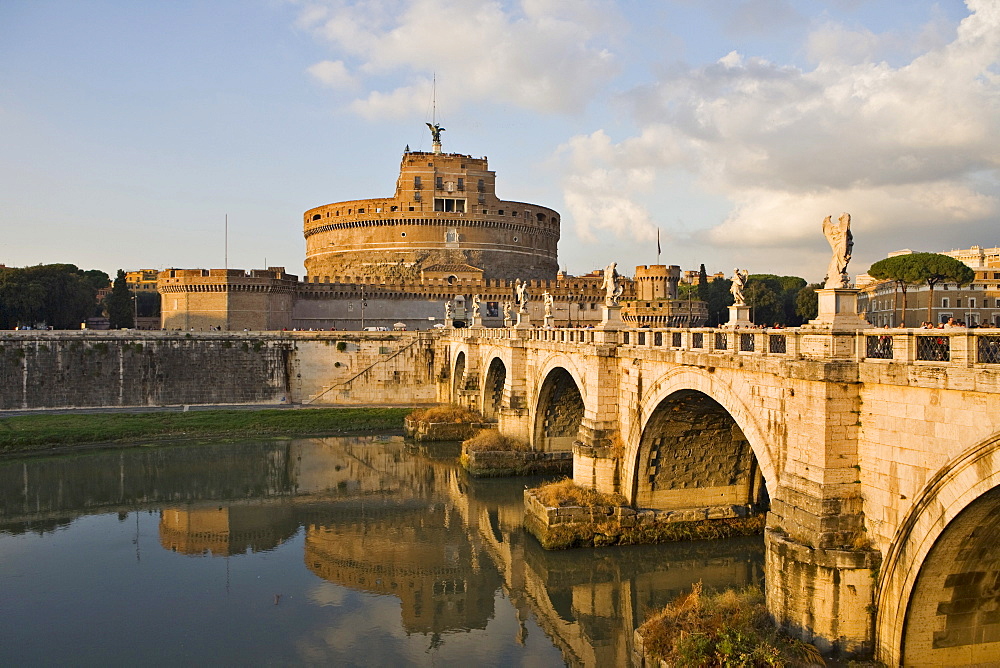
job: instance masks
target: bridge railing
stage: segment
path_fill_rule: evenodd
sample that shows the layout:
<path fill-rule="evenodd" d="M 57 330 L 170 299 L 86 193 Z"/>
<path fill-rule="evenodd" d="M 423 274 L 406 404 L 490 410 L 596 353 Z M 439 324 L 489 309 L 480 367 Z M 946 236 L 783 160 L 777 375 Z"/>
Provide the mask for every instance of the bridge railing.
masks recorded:
<path fill-rule="evenodd" d="M 809 358 L 829 358 L 831 347 L 815 345 L 816 337 L 837 336 L 843 345 L 836 346 L 838 358 L 845 356 L 862 362 L 968 366 L 979 365 L 1000 365 L 1000 329 L 874 329 L 835 333 L 797 328 L 775 329 L 661 328 L 628 328 L 616 330 L 603 330 L 591 328 L 526 328 L 488 328 L 473 330 L 456 330 L 459 336 L 492 339 L 517 339 L 565 344 L 609 343 L 635 348 L 762 356 L 794 359 Z"/>

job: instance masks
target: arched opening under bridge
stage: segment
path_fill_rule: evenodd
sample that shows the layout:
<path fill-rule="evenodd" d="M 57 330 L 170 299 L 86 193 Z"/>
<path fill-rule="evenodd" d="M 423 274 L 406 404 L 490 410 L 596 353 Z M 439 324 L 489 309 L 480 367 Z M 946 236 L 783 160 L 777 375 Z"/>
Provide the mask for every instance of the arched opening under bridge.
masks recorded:
<path fill-rule="evenodd" d="M 641 435 L 636 466 L 634 498 L 637 507 L 661 510 L 708 509 L 710 517 L 741 516 L 766 510 L 769 502 L 764 480 L 750 444 L 730 413 L 719 403 L 704 393 L 694 390 L 680 390 L 664 398 L 651 414 Z"/>
<path fill-rule="evenodd" d="M 995 487 L 972 502 L 945 527 L 921 565 L 907 606 L 903 632 L 902 665 L 1000 665 L 1000 487 Z"/>
<path fill-rule="evenodd" d="M 464 379 L 466 367 L 466 355 L 463 350 L 457 354 L 454 367 L 452 401 L 456 403 L 459 399 L 459 391 L 464 389 Z"/>
<path fill-rule="evenodd" d="M 577 437 L 584 414 L 584 404 L 581 393 L 572 375 L 563 368 L 557 367 L 550 371 L 543 382 L 539 394 L 535 422 L 535 449 L 547 451 L 570 450 Z"/>
<path fill-rule="evenodd" d="M 488 420 L 494 421 L 498 419 L 499 410 L 502 405 L 503 395 L 507 374 L 506 367 L 500 358 L 494 358 L 491 362 L 485 379 L 482 412 L 483 416 Z"/>

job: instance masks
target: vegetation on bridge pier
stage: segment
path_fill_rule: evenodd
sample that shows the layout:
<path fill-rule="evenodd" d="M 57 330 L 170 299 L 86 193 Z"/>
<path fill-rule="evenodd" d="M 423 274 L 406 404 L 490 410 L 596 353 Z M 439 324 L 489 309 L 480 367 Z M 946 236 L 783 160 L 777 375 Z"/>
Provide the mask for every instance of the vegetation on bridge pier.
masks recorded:
<path fill-rule="evenodd" d="M 662 660 L 666 665 L 683 666 L 823 666 L 825 662 L 815 647 L 800 640 L 787 637 L 778 630 L 767 610 L 763 591 L 758 587 L 750 587 L 740 590 L 727 590 L 714 594 L 703 594 L 701 582 L 694 584 L 692 591 L 679 597 L 660 611 L 651 615 L 636 632 L 635 653 L 640 657 L 651 660 L 645 665 L 659 665 Z"/>

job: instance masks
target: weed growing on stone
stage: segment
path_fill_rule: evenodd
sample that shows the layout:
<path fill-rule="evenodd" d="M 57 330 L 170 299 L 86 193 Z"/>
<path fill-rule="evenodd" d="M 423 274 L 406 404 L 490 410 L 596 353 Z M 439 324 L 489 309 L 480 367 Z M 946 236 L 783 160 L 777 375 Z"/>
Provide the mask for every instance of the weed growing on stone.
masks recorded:
<path fill-rule="evenodd" d="M 572 506 L 589 508 L 599 506 L 621 506 L 627 503 L 626 498 L 619 494 L 605 494 L 593 489 L 582 487 L 574 483 L 572 479 L 567 477 L 561 480 L 539 486 L 532 490 L 540 502 L 547 507 L 567 507 Z"/>
<path fill-rule="evenodd" d="M 485 421 L 477 411 L 456 405 L 444 405 L 423 409 L 414 410 L 407 416 L 410 420 L 417 421 L 422 421 L 430 423 L 441 422 L 468 423 L 477 423 Z"/>
<path fill-rule="evenodd" d="M 530 446 L 526 441 L 516 438 L 502 435 L 493 429 L 480 430 L 475 436 L 463 441 L 463 450 L 478 452 L 490 451 L 497 452 L 525 452 L 530 451 Z"/>
<path fill-rule="evenodd" d="M 757 586 L 705 595 L 700 582 L 695 584 L 690 593 L 681 596 L 648 619 L 638 630 L 646 654 L 673 666 L 822 666 L 826 663 L 813 645 L 785 636 L 776 628 L 767 611 L 763 592 Z"/>

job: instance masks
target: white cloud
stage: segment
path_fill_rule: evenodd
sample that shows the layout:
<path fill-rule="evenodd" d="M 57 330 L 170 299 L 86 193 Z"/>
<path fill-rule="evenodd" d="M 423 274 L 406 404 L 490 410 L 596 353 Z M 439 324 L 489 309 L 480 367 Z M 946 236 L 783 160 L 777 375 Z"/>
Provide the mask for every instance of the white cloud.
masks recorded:
<path fill-rule="evenodd" d="M 949 43 L 926 40 L 935 46 L 898 66 L 871 59 L 890 37 L 825 25 L 808 39 L 815 53 L 827 55 L 811 72 L 733 53 L 701 68 L 674 68 L 653 84 L 629 93 L 639 127 L 636 136 L 615 144 L 603 132 L 574 138 L 563 147 L 569 174 L 565 181 L 566 200 L 585 238 L 595 238 L 594 230 L 606 229 L 621 236 L 646 236 L 653 217 L 645 207 L 622 203 L 649 200 L 650 184 L 665 180 L 673 169 L 692 172 L 705 192 L 726 197 L 733 204 L 728 218 L 694 237 L 717 247 L 791 247 L 824 244 L 818 228 L 823 217 L 846 210 L 854 214 L 859 241 L 866 230 L 887 237 L 917 228 L 976 224 L 1000 217 L 1000 75 L 1000 5 L 984 0 L 969 0 L 970 15 L 963 20 Z M 832 58 L 829 53 L 858 52 L 864 57 Z M 638 168 L 647 175 L 641 179 L 629 178 Z M 598 219 L 606 212 L 617 220 Z"/>
<path fill-rule="evenodd" d="M 307 68 L 307 72 L 323 84 L 332 88 L 349 88 L 354 86 L 355 82 L 354 78 L 347 69 L 343 61 L 335 61 L 323 60 Z"/>
<path fill-rule="evenodd" d="M 438 97 L 454 109 L 466 102 L 502 104 L 551 113 L 574 113 L 580 111 L 616 70 L 615 59 L 604 42 L 618 20 L 611 4 L 597 0 L 524 0 L 520 4 L 475 0 L 352 1 L 344 2 L 310 0 L 304 3 L 299 24 L 326 40 L 342 59 L 357 64 L 352 68 L 356 76 L 367 77 L 373 92 L 350 105 L 357 113 L 370 117 L 395 117 L 407 112 L 424 111 L 428 104 L 430 73 L 438 73 Z"/>

